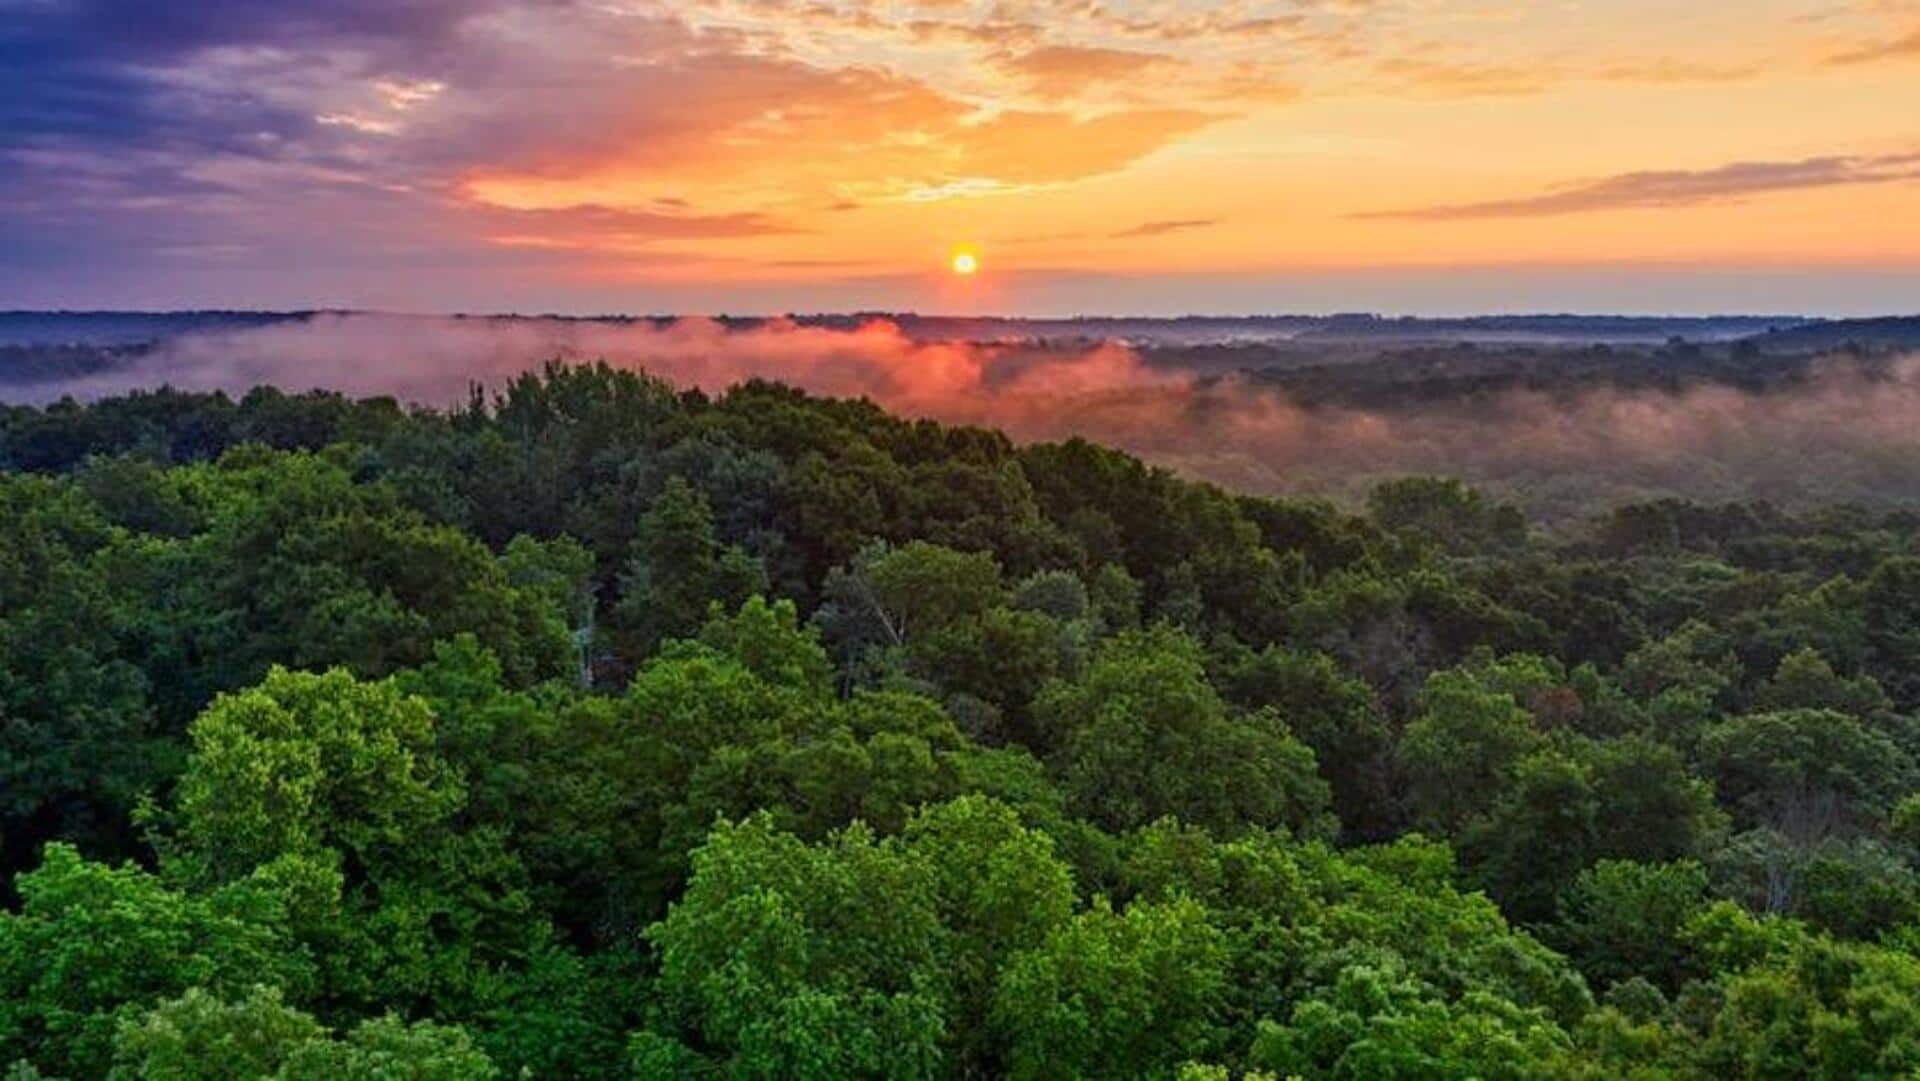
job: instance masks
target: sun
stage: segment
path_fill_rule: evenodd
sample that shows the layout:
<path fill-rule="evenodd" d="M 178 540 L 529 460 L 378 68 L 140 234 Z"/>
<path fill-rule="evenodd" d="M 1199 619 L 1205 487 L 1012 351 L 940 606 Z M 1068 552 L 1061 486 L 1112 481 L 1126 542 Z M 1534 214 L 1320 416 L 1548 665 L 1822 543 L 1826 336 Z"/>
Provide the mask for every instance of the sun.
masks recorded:
<path fill-rule="evenodd" d="M 955 250 L 951 257 L 951 267 L 954 273 L 963 276 L 971 276 L 979 270 L 979 259 L 977 255 L 972 249 L 963 247 Z"/>

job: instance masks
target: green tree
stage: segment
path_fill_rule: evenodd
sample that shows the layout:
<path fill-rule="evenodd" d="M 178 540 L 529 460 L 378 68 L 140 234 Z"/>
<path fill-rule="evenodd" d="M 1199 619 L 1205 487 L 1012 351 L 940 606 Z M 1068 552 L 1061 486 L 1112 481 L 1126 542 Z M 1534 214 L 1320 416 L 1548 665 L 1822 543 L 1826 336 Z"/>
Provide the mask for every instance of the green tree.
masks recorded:
<path fill-rule="evenodd" d="M 366 683 L 338 670 L 317 676 L 276 670 L 256 689 L 221 697 L 191 727 L 194 749 L 179 786 L 175 836 L 168 842 L 169 859 L 182 872 L 215 884 L 297 868 L 318 868 L 332 879 L 337 897 L 314 900 L 301 934 L 320 950 L 333 994 L 363 1001 L 396 1001 L 395 995 L 470 1004 L 488 985 L 483 965 L 519 961 L 546 934 L 525 890 L 523 869 L 504 848 L 498 831 L 462 828 L 467 789 L 458 773 L 436 751 L 434 717 L 425 700 L 403 694 L 392 682 Z"/>
<path fill-rule="evenodd" d="M 1755 692 L 1753 704 L 1758 712 L 1777 712 L 1801 709 L 1828 709 L 1846 713 L 1868 721 L 1883 718 L 1892 711 L 1892 702 L 1872 677 L 1860 676 L 1850 679 L 1841 677 L 1821 654 L 1811 649 L 1802 649 L 1784 657 L 1772 677 Z"/>
<path fill-rule="evenodd" d="M 721 823 L 695 855 L 687 891 L 646 934 L 660 956 L 658 991 L 674 1027 L 694 1038 L 733 1076 L 931 1077 L 940 1071 L 950 982 L 947 934 L 940 921 L 934 881 L 923 864 L 856 825 L 816 847 L 774 830 L 764 815 L 736 824 Z"/>
<path fill-rule="evenodd" d="M 771 683 L 791 687 L 822 697 L 831 692 L 833 668 L 814 628 L 799 626 L 796 606 L 789 600 L 770 602 L 756 595 L 740 605 L 737 612 L 712 612 L 697 636 L 701 644 L 734 657 L 756 676 Z"/>
<path fill-rule="evenodd" d="M 140 587 L 161 555 L 109 523 L 100 509 L 72 485 L 44 478 L 0 474 L 0 846 L 0 872 L 9 873 L 33 861 L 42 842 L 58 839 L 86 842 L 116 852 L 131 848 L 125 821 L 140 791 L 166 780 L 180 759 L 151 703 L 152 678 L 135 645 L 145 625 L 157 618 Z"/>
<path fill-rule="evenodd" d="M 857 661 L 874 651 L 900 650 L 918 639 L 1004 603 L 1005 593 L 999 565 L 988 552 L 962 552 L 920 540 L 896 547 L 880 542 L 868 545 L 844 568 L 836 568 L 823 585 L 824 603 L 815 618 L 835 653 L 845 663 Z"/>
<path fill-rule="evenodd" d="M 277 1075 L 278 1081 L 493 1081 L 500 1072 L 462 1028 L 426 1022 L 406 1023 L 391 1014 L 359 1023 L 341 1039 L 309 1042 L 293 1050 Z"/>
<path fill-rule="evenodd" d="M 619 597 L 609 614 L 612 631 L 630 659 L 646 656 L 664 639 L 689 635 L 698 630 L 714 602 L 729 610 L 768 588 L 765 567 L 739 546 L 723 544 L 716 535 L 711 507 L 703 495 L 678 476 L 670 478 L 658 497 L 642 517 L 632 557 L 622 578 Z"/>
<path fill-rule="evenodd" d="M 1036 703 L 1035 713 L 1072 808 L 1107 829 L 1125 831 L 1169 814 L 1222 832 L 1281 826 L 1313 834 L 1330 829 L 1328 786 L 1316 773 L 1313 752 L 1294 738 L 1277 714 L 1264 710 L 1235 718 L 1207 679 L 1198 644 L 1180 632 L 1164 627 L 1120 635 L 1103 644 L 1080 679 L 1051 684 Z"/>
<path fill-rule="evenodd" d="M 1834 1077 L 1892 1079 L 1910 1077 L 1920 1062 L 1920 960 L 1900 952 L 1802 937 L 1787 949 L 1723 979 L 1719 1007 L 1707 1019 L 1696 1060 L 1702 1073 L 1718 1077 Z"/>
<path fill-rule="evenodd" d="M 1089 909 L 1054 930 L 1041 946 L 1015 956 L 1001 972 L 993 1014 L 994 1031 L 1008 1044 L 1008 1076 L 1015 1078 L 1120 1078 L 1167 1071 L 1188 1058 L 1207 1057 L 1218 1044 L 1217 1014 L 1224 998 L 1227 956 L 1223 935 L 1208 923 L 1204 909 L 1194 902 L 1137 903 L 1118 913 L 1101 897 Z"/>
<path fill-rule="evenodd" d="M 1913 788 L 1916 767 L 1906 752 L 1853 716 L 1828 710 L 1794 710 L 1729 718 L 1712 726 L 1702 735 L 1699 754 L 1706 773 L 1742 823 L 1771 825 L 1802 841 L 1815 841 L 1860 821 L 1872 822 L 1883 818 L 1901 796 Z"/>
<path fill-rule="evenodd" d="M 1388 532 L 1407 534 L 1450 551 L 1475 551 L 1494 544 L 1515 545 L 1525 539 L 1525 523 L 1514 507 L 1489 505 L 1482 494 L 1457 480 L 1433 477 L 1408 477 L 1377 484 L 1367 495 L 1368 512 L 1376 524 Z"/>
<path fill-rule="evenodd" d="M 969 796 L 926 808 L 906 826 L 903 842 L 932 872 L 942 924 L 951 935 L 950 970 L 953 992 L 948 1025 L 949 1038 L 956 1046 L 952 1072 L 973 1076 L 1003 1073 L 1008 1068 L 1007 1051 L 989 1024 L 998 978 L 1015 954 L 1040 948 L 1053 930 L 1067 923 L 1076 902 L 1071 870 L 1055 856 L 1053 839 L 1043 833 L 1023 827 L 1010 807 L 983 796 Z"/>
<path fill-rule="evenodd" d="M 1594 857 L 1602 808 L 1589 770 L 1580 762 L 1561 753 L 1541 752 L 1523 758 L 1513 765 L 1506 789 L 1485 816 L 1475 820 L 1464 830 L 1461 845 L 1472 876 L 1518 920 L 1537 923 L 1551 916 L 1557 896 Z"/>
<path fill-rule="evenodd" d="M 158 1081 L 251 1081 L 278 1076 L 289 1055 L 307 1042 L 324 1038 L 325 1029 L 309 1015 L 284 1004 L 280 990 L 257 985 L 232 1004 L 201 988 L 191 988 L 181 997 L 160 1003 L 142 1015 L 121 1021 L 113 1043 L 115 1066 L 110 1076 L 116 1079 Z"/>
<path fill-rule="evenodd" d="M 116 1027 L 156 1003 L 196 987 L 234 994 L 260 981 L 302 992 L 313 987 L 313 964 L 287 927 L 287 898 L 265 881 L 245 881 L 202 895 L 182 893 L 140 869 L 87 862 L 68 844 L 48 845 L 41 866 L 16 880 L 22 902 L 19 912 L 0 915 L 0 1058 L 28 1060 L 58 1075 L 98 1077 L 106 1074 Z"/>
<path fill-rule="evenodd" d="M 1284 1022 L 1263 1023 L 1248 1058 L 1254 1065 L 1283 1076 L 1309 1076 L 1342 1079 L 1519 1079 L 1563 1074 L 1569 1066 L 1571 1038 L 1543 1009 L 1526 1009 L 1485 992 L 1471 992 L 1449 1002 L 1393 966 L 1353 965 L 1344 969 L 1328 989 L 1298 1004 Z"/>
<path fill-rule="evenodd" d="M 1395 752 L 1417 823 L 1446 834 L 1461 830 L 1506 790 L 1515 764 L 1544 743 L 1529 714 L 1508 690 L 1491 685 L 1481 676 L 1465 669 L 1433 673 L 1420 697 L 1418 714 L 1409 722 Z"/>
<path fill-rule="evenodd" d="M 1613 985 L 1641 977 L 1671 992 L 1686 980 L 1701 975 L 1681 933 L 1706 904 L 1707 875 L 1698 863 L 1645 864 L 1622 860 L 1603 860 L 1581 873 L 1560 899 L 1560 914 L 1551 936 L 1600 987 Z"/>
<path fill-rule="evenodd" d="M 995 743 L 1009 739 L 1030 744 L 1034 739 L 1029 717 L 1030 705 L 1047 681 L 1076 672 L 1082 659 L 1084 630 L 1039 613 L 997 606 L 917 638 L 908 649 L 909 671 L 952 695 L 963 695 L 991 706 L 999 721 L 977 734 Z"/>
<path fill-rule="evenodd" d="M 1861 612 L 1869 669 L 1902 710 L 1911 711 L 1920 706 L 1920 646 L 1920 557 L 1902 556 L 1883 561 L 1864 582 Z"/>
<path fill-rule="evenodd" d="M 1285 720 L 1290 730 L 1313 750 L 1317 762 L 1330 787 L 1332 806 L 1349 835 L 1376 839 L 1390 833 L 1395 823 L 1389 777 L 1392 734 L 1377 695 L 1366 684 L 1345 674 L 1331 657 L 1270 647 L 1229 659 L 1221 683 L 1225 696 L 1248 709 L 1270 709 Z"/>
<path fill-rule="evenodd" d="M 490 1081 L 500 1073 L 462 1029 L 429 1023 L 405 1024 L 391 1014 L 358 1024 L 343 1038 L 334 1038 L 308 1014 L 284 1005 L 277 991 L 256 986 L 243 998 L 230 1004 L 197 988 L 121 1025 L 114 1045 L 116 1064 L 111 1077 L 163 1081 L 239 1081 L 265 1078 L 282 1081 Z"/>

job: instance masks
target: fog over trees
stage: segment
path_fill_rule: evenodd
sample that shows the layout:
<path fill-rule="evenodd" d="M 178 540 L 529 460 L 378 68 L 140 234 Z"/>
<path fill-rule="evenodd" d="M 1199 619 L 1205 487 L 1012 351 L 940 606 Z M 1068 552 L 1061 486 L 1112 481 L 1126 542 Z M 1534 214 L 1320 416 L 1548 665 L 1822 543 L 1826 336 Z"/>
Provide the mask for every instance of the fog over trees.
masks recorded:
<path fill-rule="evenodd" d="M 465 403 L 475 383 L 495 387 L 557 359 L 640 371 L 717 394 L 746 379 L 773 379 L 819 395 L 866 398 L 899 415 L 999 429 L 1023 444 L 1083 437 L 1241 493 L 1328 498 L 1357 509 L 1375 484 L 1414 473 L 1456 476 L 1552 526 L 1576 524 L 1611 506 L 1672 496 L 1713 503 L 1764 501 L 1799 511 L 1843 501 L 1920 507 L 1920 319 L 1843 320 L 1554 316 L 1393 319 L 1372 316 L 1034 320 L 896 315 L 717 318 L 442 317 L 326 312 L 126 314 L 0 313 L 0 399 L 49 405 L 68 395 L 84 401 L 160 386 L 241 395 L 261 383 L 292 391 L 316 388 L 451 408 Z"/>

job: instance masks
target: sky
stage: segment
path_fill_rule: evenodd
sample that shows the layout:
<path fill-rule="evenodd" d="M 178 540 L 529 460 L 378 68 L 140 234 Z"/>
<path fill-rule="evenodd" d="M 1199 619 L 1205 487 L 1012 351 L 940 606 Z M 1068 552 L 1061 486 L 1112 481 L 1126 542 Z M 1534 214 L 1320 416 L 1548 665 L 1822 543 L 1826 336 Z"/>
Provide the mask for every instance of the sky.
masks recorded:
<path fill-rule="evenodd" d="M 396 311 L 740 313 L 870 310 L 1009 314 L 1584 311 L 1875 314 L 1920 311 L 1920 0 L 1464 0 L 194 0 L 0 0 L 0 308 L 371 308 Z M 959 248 L 978 254 L 978 274 L 951 272 Z"/>

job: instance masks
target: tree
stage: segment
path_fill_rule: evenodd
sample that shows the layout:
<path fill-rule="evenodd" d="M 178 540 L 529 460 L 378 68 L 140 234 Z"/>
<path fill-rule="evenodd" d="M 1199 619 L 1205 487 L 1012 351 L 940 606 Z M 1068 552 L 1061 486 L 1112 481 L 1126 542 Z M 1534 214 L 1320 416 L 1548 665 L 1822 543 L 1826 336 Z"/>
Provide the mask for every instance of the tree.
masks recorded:
<path fill-rule="evenodd" d="M 947 943 L 931 876 L 922 863 L 856 825 L 817 848 L 773 829 L 764 815 L 736 824 L 720 823 L 695 855 L 687 891 L 646 934 L 660 958 L 659 992 L 672 1023 L 720 1060 L 716 1065 L 735 1076 L 931 1077 L 940 1070 L 948 994 Z"/>
<path fill-rule="evenodd" d="M 1742 674 L 1738 659 L 1722 648 L 1710 626 L 1694 619 L 1664 638 L 1647 642 L 1627 657 L 1618 676 L 1621 687 L 1631 696 L 1644 704 L 1657 727 L 1660 738 L 1686 747 L 1706 724 L 1711 723 Z"/>
<path fill-rule="evenodd" d="M 1078 576 L 1063 570 L 1050 570 L 1035 573 L 1014 584 L 1010 606 L 1017 610 L 1038 613 L 1063 623 L 1069 623 L 1087 618 L 1092 610 L 1092 601 L 1087 587 Z"/>
<path fill-rule="evenodd" d="M 1713 779 L 1721 798 L 1734 808 L 1741 823 L 1771 825 L 1802 841 L 1814 841 L 1863 821 L 1881 820 L 1900 796 L 1912 789 L 1915 774 L 1912 759 L 1889 739 L 1853 717 L 1833 710 L 1801 710 L 1739 716 L 1712 725 L 1702 736 L 1699 753 L 1705 771 Z"/>
<path fill-rule="evenodd" d="M 577 647 L 580 681 L 583 685 L 591 682 L 591 652 L 596 606 L 592 576 L 594 563 L 592 553 L 576 541 L 565 537 L 543 542 L 522 534 L 514 537 L 500 559 L 509 583 L 517 589 L 540 596 L 557 612 L 561 613 Z"/>
<path fill-rule="evenodd" d="M 1377 484 L 1367 495 L 1368 512 L 1376 524 L 1386 532 L 1409 534 L 1451 551 L 1476 551 L 1495 544 L 1512 546 L 1525 540 L 1525 522 L 1513 506 L 1489 506 L 1482 494 L 1457 480 L 1433 477 L 1408 477 Z"/>
<path fill-rule="evenodd" d="M 343 1039 L 310 1041 L 292 1051 L 278 1075 L 280 1081 L 491 1081 L 500 1073 L 462 1028 L 427 1022 L 406 1023 L 390 1014 L 358 1023 Z"/>
<path fill-rule="evenodd" d="M 296 870 L 320 889 L 330 880 L 332 898 L 312 898 L 301 935 L 320 950 L 333 993 L 366 1001 L 407 994 L 469 1005 L 488 983 L 476 964 L 519 961 L 546 936 L 523 885 L 524 872 L 492 830 L 463 828 L 457 817 L 467 801 L 463 780 L 436 751 L 433 714 L 424 700 L 406 695 L 391 682 L 365 683 L 340 670 L 314 676 L 275 670 L 259 688 L 219 698 L 191 727 L 194 749 L 178 789 L 177 833 L 168 843 L 169 860 L 183 873 L 213 884 Z"/>
<path fill-rule="evenodd" d="M 1778 712 L 1799 709 L 1831 709 L 1871 721 L 1881 719 L 1892 711 L 1892 701 L 1871 677 L 1863 676 L 1847 679 L 1840 676 L 1820 653 L 1811 649 L 1802 649 L 1784 657 L 1772 677 L 1755 692 L 1753 704 L 1758 712 Z"/>
<path fill-rule="evenodd" d="M 1207 679 L 1198 644 L 1180 632 L 1164 627 L 1120 635 L 1104 643 L 1081 678 L 1048 686 L 1035 705 L 1036 722 L 1073 809 L 1112 831 L 1138 827 L 1168 814 L 1227 833 L 1251 827 L 1285 827 L 1313 834 L 1329 829 L 1327 784 L 1317 775 L 1312 751 L 1297 740 L 1271 710 L 1234 718 Z"/>
<path fill-rule="evenodd" d="M 641 520 L 633 556 L 622 579 L 619 598 L 611 612 L 611 628 L 629 658 L 645 657 L 665 638 L 689 635 L 700 627 L 715 602 L 729 611 L 768 587 L 764 565 L 738 546 L 724 545 L 716 538 L 712 510 L 704 496 L 679 476 L 671 478 Z"/>
<path fill-rule="evenodd" d="M 829 573 L 823 588 L 824 602 L 816 618 L 831 646 L 845 664 L 870 650 L 902 649 L 914 641 L 1004 602 L 1000 567 L 988 552 L 965 553 L 919 540 L 897 548 L 880 542 L 865 547 L 847 567 Z"/>
<path fill-rule="evenodd" d="M 1681 933 L 1706 905 L 1707 874 L 1699 864 L 1689 861 L 1652 865 L 1623 860 L 1603 860 L 1581 873 L 1560 899 L 1560 915 L 1551 937 L 1575 959 L 1582 971 L 1600 986 L 1610 986 L 1642 977 L 1671 993 L 1700 972 Z"/>
<path fill-rule="evenodd" d="M 1342 1079 L 1487 1078 L 1517 1079 L 1561 1074 L 1567 1071 L 1571 1039 L 1543 1010 L 1522 1008 L 1490 994 L 1471 992 L 1452 1002 L 1437 996 L 1394 966 L 1355 965 L 1345 968 L 1330 988 L 1298 1004 L 1284 1022 L 1270 1021 L 1261 1026 L 1249 1056 L 1254 1065 L 1282 1076 L 1310 1076 Z"/>
<path fill-rule="evenodd" d="M 1075 673 L 1082 661 L 1084 630 L 1040 613 L 997 606 L 917 638 L 907 651 L 909 671 L 953 696 L 962 695 L 990 706 L 998 721 L 976 734 L 990 742 L 1016 741 L 1031 744 L 1035 738 L 1030 722 L 1030 704 L 1049 680 Z"/>
<path fill-rule="evenodd" d="M 1864 584 L 1862 611 L 1864 636 L 1870 671 L 1886 689 L 1899 709 L 1910 712 L 1920 705 L 1920 645 L 1920 558 L 1905 556 L 1888 559 L 1877 566 Z"/>
<path fill-rule="evenodd" d="M 1650 862 L 1668 861 L 1702 855 L 1725 830 L 1727 816 L 1717 806 L 1712 785 L 1690 772 L 1680 751 L 1643 736 L 1576 744 L 1578 755 L 1589 772 L 1597 802 L 1594 847 L 1599 857 Z"/>
<path fill-rule="evenodd" d="M 1716 893 L 1738 901 L 1753 911 L 1794 917 L 1845 938 L 1869 938 L 1913 920 L 1920 912 L 1920 877 L 1892 848 L 1872 838 L 1828 838 L 1811 842 L 1763 828 L 1737 835 L 1713 854 L 1712 867 Z"/>
<path fill-rule="evenodd" d="M 832 690 L 833 667 L 813 627 L 801 628 L 794 603 L 789 600 L 770 602 L 758 595 L 749 598 L 736 612 L 712 612 L 697 636 L 700 644 L 733 657 L 762 680 L 824 697 Z"/>
<path fill-rule="evenodd" d="M 1489 686 L 1483 678 L 1466 669 L 1433 673 L 1420 697 L 1419 712 L 1409 723 L 1395 751 L 1415 818 L 1423 826 L 1446 834 L 1461 830 L 1506 789 L 1513 766 L 1544 741 L 1510 691 Z"/>
<path fill-rule="evenodd" d="M 1484 817 L 1474 820 L 1463 833 L 1462 848 L 1474 880 L 1483 885 L 1516 919 L 1533 923 L 1551 917 L 1556 897 L 1594 857 L 1600 814 L 1599 800 L 1590 772 L 1583 764 L 1563 754 L 1542 751 L 1515 762 L 1505 790 Z"/>
<path fill-rule="evenodd" d="M 1511 926 L 1485 894 L 1461 892 L 1451 850 L 1446 845 L 1410 835 L 1383 846 L 1334 850 L 1322 842 L 1303 842 L 1268 833 L 1252 833 L 1224 842 L 1168 819 L 1128 837 L 1118 880 L 1132 902 L 1190 899 L 1201 903 L 1232 945 L 1225 1013 L 1246 1031 L 1258 1020 L 1285 1016 L 1302 997 L 1326 989 L 1344 967 L 1359 959 L 1390 964 L 1447 997 L 1475 991 L 1529 1008 L 1539 1007 L 1563 1024 L 1570 1024 L 1592 1007 L 1586 986 L 1564 960 Z"/>
<path fill-rule="evenodd" d="M 9 873 L 30 863 L 47 839 L 82 841 L 116 853 L 132 849 L 125 822 L 140 791 L 165 781 L 178 766 L 178 755 L 152 705 L 153 680 L 136 647 L 144 626 L 155 618 L 140 586 L 159 558 L 107 521 L 100 508 L 72 485 L 48 479 L 0 474 L 0 844 L 0 872 Z"/>
<path fill-rule="evenodd" d="M 1226 952 L 1223 936 L 1208 923 L 1204 909 L 1191 901 L 1133 905 L 1118 913 L 1101 897 L 1091 908 L 1055 929 L 1041 946 L 1015 956 L 1002 972 L 995 1000 L 992 1026 L 1008 1045 L 1008 1076 L 1015 1078 L 1121 1078 L 1164 1071 L 1189 1058 L 1204 1058 L 1217 1044 L 1216 1015 L 1225 992 Z"/>
<path fill-rule="evenodd" d="M 303 668 L 346 666 L 361 676 L 378 677 L 427 660 L 436 641 L 464 631 L 474 633 L 498 658 L 518 686 L 577 671 L 577 649 L 550 587 L 516 588 L 506 567 L 486 546 L 454 527 L 432 523 L 398 505 L 397 493 L 385 485 L 355 483 L 356 453 L 345 447 L 319 454 L 273 453 L 256 446 L 235 448 L 213 466 L 197 467 L 188 485 L 207 509 L 209 529 L 181 554 L 186 563 L 152 585 L 158 594 L 195 618 L 181 622 L 162 644 L 192 662 L 179 675 L 182 712 L 190 714 L 218 692 L 256 683 L 274 663 Z"/>
<path fill-rule="evenodd" d="M 434 718 L 425 701 L 403 695 L 390 684 L 360 682 L 342 670 L 312 676 L 276 668 L 256 689 L 222 696 L 189 729 L 195 746 L 179 789 L 180 839 L 218 881 L 238 878 L 286 853 L 306 854 L 325 849 L 351 852 L 361 866 L 380 867 L 403 860 L 420 839 L 444 823 L 464 803 L 464 785 L 434 752 Z"/>
<path fill-rule="evenodd" d="M 1330 787 L 1333 808 L 1350 837 L 1378 838 L 1389 834 L 1395 822 L 1388 777 L 1392 736 L 1377 696 L 1365 683 L 1346 675 L 1327 654 L 1304 654 L 1273 646 L 1258 653 L 1251 652 L 1229 660 L 1221 683 L 1224 694 L 1232 701 L 1249 709 L 1270 709 L 1287 723 L 1289 730 L 1314 751 L 1315 758 Z"/>
<path fill-rule="evenodd" d="M 305 993 L 314 982 L 313 961 L 294 939 L 287 921 L 288 897 L 263 880 L 241 882 L 203 895 L 185 894 L 133 866 L 112 867 L 84 860 L 73 847 L 58 843 L 47 846 L 41 866 L 16 880 L 22 900 L 20 912 L 0 915 L 0 1059 L 27 1059 L 61 1076 L 104 1077 L 117 1026 L 158 1002 L 196 987 L 234 993 L 261 982 Z"/>
<path fill-rule="evenodd" d="M 1707 1018 L 1696 1058 L 1697 1068 L 1711 1076 L 1758 1077 L 1835 1077 L 1892 1079 L 1910 1076 L 1920 1059 L 1920 960 L 1898 951 L 1839 943 L 1788 933 L 1773 953 L 1723 978 L 1718 1008 Z"/>
<path fill-rule="evenodd" d="M 229 1003 L 196 988 L 121 1025 L 115 1041 L 115 1077 L 175 1081 L 251 1081 L 258 1078 L 289 1081 L 489 1081 L 500 1073 L 462 1029 L 423 1022 L 409 1026 L 390 1014 L 355 1026 L 344 1039 L 334 1038 L 308 1014 L 284 1005 L 277 990 L 256 986 L 242 999 Z"/>
<path fill-rule="evenodd" d="M 1002 1073 L 1008 1068 L 1007 1049 L 996 1037 L 990 1022 L 997 980 L 1015 955 L 1042 947 L 1049 934 L 1069 920 L 1076 901 L 1073 875 L 1054 853 L 1055 841 L 1044 833 L 1023 827 L 1010 807 L 986 797 L 968 796 L 926 808 L 906 826 L 903 842 L 931 871 L 943 925 L 951 935 L 952 1004 L 948 1014 L 948 1037 L 956 1046 L 954 1072 L 972 1076 Z"/>
<path fill-rule="evenodd" d="M 279 989 L 256 985 L 237 1001 L 229 1003 L 201 988 L 190 988 L 183 996 L 158 1004 L 140 1016 L 121 1021 L 114 1042 L 114 1078 L 177 1081 L 251 1081 L 278 1076 L 290 1052 L 324 1035 L 325 1029 L 309 1015 L 284 1004 Z"/>

